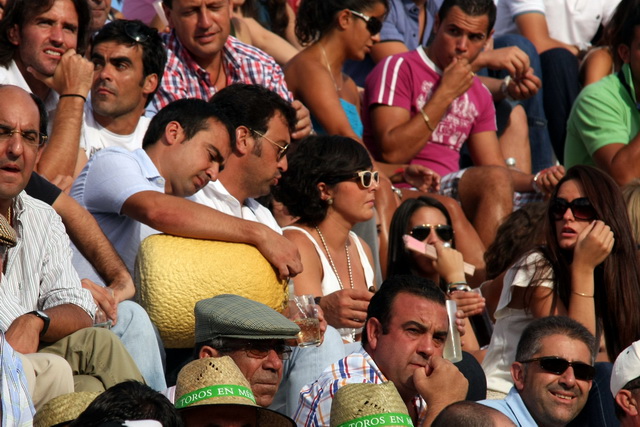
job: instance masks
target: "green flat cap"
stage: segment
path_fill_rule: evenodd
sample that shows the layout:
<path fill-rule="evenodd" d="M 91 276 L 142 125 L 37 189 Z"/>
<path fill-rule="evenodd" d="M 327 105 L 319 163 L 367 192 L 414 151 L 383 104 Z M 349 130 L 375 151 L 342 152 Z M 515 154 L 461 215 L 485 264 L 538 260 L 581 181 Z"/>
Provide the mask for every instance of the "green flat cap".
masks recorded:
<path fill-rule="evenodd" d="M 298 326 L 281 314 L 264 304 L 234 294 L 223 294 L 197 302 L 195 306 L 195 343 L 205 342 L 220 337 L 242 339 L 294 339 L 300 330 Z"/>

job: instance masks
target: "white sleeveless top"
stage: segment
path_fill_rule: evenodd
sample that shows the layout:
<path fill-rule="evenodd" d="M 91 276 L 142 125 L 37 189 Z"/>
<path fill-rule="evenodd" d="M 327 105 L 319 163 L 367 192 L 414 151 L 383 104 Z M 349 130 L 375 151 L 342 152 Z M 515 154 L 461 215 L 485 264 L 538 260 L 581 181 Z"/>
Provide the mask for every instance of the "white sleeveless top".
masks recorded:
<path fill-rule="evenodd" d="M 287 226 L 282 230 L 296 230 L 302 233 L 312 242 L 321 261 L 323 272 L 322 282 L 321 283 L 322 295 L 327 295 L 341 289 L 338 279 L 329 261 L 321 247 L 309 232 L 297 226 Z M 367 256 L 357 235 L 353 232 L 349 232 L 349 238 L 354 242 L 358 252 L 364 272 L 366 285 L 369 288 L 375 285 L 374 280 L 374 271 L 370 264 Z M 353 341 L 352 333 L 354 329 L 348 328 L 337 329 L 341 332 L 343 339 L 349 342 Z"/>

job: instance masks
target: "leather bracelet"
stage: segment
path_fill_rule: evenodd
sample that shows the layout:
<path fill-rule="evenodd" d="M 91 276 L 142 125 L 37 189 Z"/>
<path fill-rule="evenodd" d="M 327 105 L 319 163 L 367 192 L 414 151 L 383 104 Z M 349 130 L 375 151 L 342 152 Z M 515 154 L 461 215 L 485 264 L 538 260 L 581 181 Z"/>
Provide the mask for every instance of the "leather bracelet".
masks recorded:
<path fill-rule="evenodd" d="M 83 99 L 83 100 L 86 104 L 87 99 L 86 97 L 80 94 L 63 94 L 58 96 L 60 97 L 58 98 L 71 97 L 77 97 Z"/>
<path fill-rule="evenodd" d="M 581 293 L 574 291 L 572 291 L 572 293 L 582 297 L 589 298 L 594 298 L 594 295 L 584 294 L 586 293 Z"/>
<path fill-rule="evenodd" d="M 435 131 L 435 127 L 432 126 L 430 122 L 430 120 L 423 108 L 419 108 L 420 113 L 421 113 L 424 120 L 427 126 L 431 132 L 433 132 Z"/>

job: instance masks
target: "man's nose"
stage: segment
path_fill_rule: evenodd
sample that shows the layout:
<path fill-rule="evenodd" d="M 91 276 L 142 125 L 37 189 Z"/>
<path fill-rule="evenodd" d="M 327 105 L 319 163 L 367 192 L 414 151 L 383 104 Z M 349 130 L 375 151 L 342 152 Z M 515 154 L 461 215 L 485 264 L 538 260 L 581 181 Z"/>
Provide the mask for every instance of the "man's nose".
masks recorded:
<path fill-rule="evenodd" d="M 271 349 L 265 359 L 263 363 L 263 368 L 268 370 L 272 370 L 277 372 L 281 371 L 283 365 L 282 361 L 277 353 L 274 349 Z"/>

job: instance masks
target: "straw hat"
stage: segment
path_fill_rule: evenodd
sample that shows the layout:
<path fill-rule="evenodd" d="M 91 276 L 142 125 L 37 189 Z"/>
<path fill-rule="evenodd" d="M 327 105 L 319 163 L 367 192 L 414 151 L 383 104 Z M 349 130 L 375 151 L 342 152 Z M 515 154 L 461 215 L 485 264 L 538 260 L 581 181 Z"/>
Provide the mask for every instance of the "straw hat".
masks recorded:
<path fill-rule="evenodd" d="M 34 418 L 34 427 L 52 427 L 68 423 L 76 419 L 101 392 L 75 392 L 62 395 L 52 399 L 43 406 L 36 414 Z"/>
<path fill-rule="evenodd" d="M 385 426 L 414 426 L 405 404 L 392 381 L 380 384 L 363 383 L 349 384 L 342 387 L 336 392 L 331 405 L 330 427 L 345 427 L 366 425 Z M 367 425 L 366 420 L 370 420 Z"/>
<path fill-rule="evenodd" d="M 284 415 L 257 405 L 249 382 L 231 358 L 227 356 L 212 358 L 203 358 L 191 362 L 181 369 L 178 375 L 175 393 L 176 397 L 175 405 L 180 412 L 207 405 L 237 405 L 243 407 L 241 409 L 255 408 L 259 425 L 269 427 L 295 427 L 295 422 Z"/>

